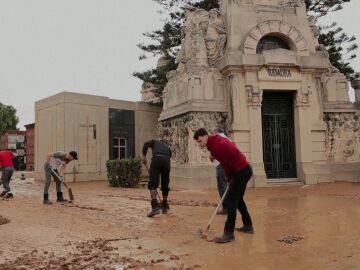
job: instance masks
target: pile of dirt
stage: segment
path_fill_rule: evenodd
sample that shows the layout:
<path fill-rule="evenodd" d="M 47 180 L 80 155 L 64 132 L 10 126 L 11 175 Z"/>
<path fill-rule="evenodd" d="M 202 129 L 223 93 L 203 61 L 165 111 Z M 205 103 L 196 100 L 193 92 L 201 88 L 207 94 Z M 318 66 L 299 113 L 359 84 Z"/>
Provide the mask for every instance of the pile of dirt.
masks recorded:
<path fill-rule="evenodd" d="M 69 204 L 65 205 L 68 207 L 72 207 L 88 210 L 101 211 L 105 211 L 104 210 L 103 208 L 99 208 L 90 206 L 86 206 L 73 204 Z"/>
<path fill-rule="evenodd" d="M 181 201 L 172 199 L 168 201 L 170 205 L 176 205 L 185 206 L 196 207 L 200 206 L 201 207 L 215 207 L 218 205 L 215 203 L 213 203 L 206 200 L 197 200 L 199 201 L 193 200 L 187 201 L 183 200 Z M 150 200 L 149 197 L 141 196 L 142 195 L 134 196 L 130 196 L 126 195 L 122 197 L 125 198 L 132 200 L 148 201 Z"/>
<path fill-rule="evenodd" d="M 2 216 L 0 216 L 0 225 L 4 225 L 5 224 L 10 223 L 10 220 Z"/>
<path fill-rule="evenodd" d="M 188 201 L 181 201 L 171 200 L 170 199 L 169 204 L 174 205 L 188 206 L 193 207 L 198 207 L 196 206 L 205 207 L 215 207 L 218 205 L 215 203 L 213 203 L 206 200 L 196 201 L 192 200 Z"/>
<path fill-rule="evenodd" d="M 88 269 L 101 270 L 132 269 L 148 269 L 153 263 L 142 262 L 129 257 L 122 256 L 118 253 L 114 252 L 118 249 L 109 244 L 114 241 L 126 240 L 128 239 L 98 239 L 77 243 L 69 243 L 66 245 L 71 245 L 75 251 L 70 253 L 66 256 L 56 256 L 53 252 L 50 253 L 46 251 L 42 252 L 35 250 L 19 257 L 14 260 L 0 264 L 0 269 L 5 270 L 29 270 L 34 269 L 45 270 L 69 270 Z"/>
<path fill-rule="evenodd" d="M 303 239 L 305 237 L 298 235 L 286 235 L 288 236 L 284 236 L 277 240 L 280 242 L 282 242 L 288 244 L 292 244 L 298 241 Z"/>

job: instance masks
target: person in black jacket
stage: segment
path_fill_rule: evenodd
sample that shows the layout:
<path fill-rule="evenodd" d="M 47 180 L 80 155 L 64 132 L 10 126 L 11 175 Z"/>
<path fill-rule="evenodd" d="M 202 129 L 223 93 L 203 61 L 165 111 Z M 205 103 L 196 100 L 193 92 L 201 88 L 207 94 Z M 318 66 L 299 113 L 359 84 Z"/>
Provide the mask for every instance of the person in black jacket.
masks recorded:
<path fill-rule="evenodd" d="M 142 159 L 145 165 L 147 166 L 146 156 L 149 146 L 152 150 L 152 160 L 150 165 L 149 176 L 148 189 L 150 190 L 151 200 L 151 208 L 147 215 L 149 218 L 160 213 L 159 203 L 157 200 L 157 189 L 159 185 L 161 174 L 161 187 L 163 199 L 162 204 L 162 213 L 165 214 L 169 208 L 167 200 L 169 191 L 170 162 L 172 152 L 169 145 L 167 141 L 163 140 L 151 140 L 144 143 L 143 150 L 143 155 Z"/>

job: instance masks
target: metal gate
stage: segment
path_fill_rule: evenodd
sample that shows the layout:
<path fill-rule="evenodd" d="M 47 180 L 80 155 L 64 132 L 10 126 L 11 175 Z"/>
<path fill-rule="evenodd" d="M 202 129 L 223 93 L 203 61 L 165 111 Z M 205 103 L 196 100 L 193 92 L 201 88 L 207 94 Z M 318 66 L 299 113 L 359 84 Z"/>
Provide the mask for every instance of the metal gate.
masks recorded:
<path fill-rule="evenodd" d="M 263 154 L 265 170 L 268 179 L 289 178 L 297 178 L 296 165 L 295 140 L 293 107 L 293 93 L 289 92 L 264 92 L 263 96 L 262 115 Z"/>

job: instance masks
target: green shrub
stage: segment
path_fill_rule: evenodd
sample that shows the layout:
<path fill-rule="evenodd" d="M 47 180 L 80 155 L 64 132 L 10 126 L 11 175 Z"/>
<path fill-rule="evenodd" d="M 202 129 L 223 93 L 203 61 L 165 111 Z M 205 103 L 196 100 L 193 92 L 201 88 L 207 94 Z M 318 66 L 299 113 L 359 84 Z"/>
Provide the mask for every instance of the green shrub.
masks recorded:
<path fill-rule="evenodd" d="M 115 187 L 136 187 L 139 183 L 141 179 L 141 172 L 142 164 L 141 159 L 137 158 L 131 158 L 125 159 L 108 160 L 106 164 L 107 169 L 107 173 L 108 179 L 110 186 Z"/>

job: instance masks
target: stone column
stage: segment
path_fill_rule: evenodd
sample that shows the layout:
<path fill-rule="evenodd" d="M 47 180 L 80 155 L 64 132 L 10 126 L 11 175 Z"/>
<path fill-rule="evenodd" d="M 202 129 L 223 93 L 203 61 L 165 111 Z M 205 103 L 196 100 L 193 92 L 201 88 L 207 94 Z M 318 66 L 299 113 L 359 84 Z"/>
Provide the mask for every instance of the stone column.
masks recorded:
<path fill-rule="evenodd" d="M 356 80 L 351 81 L 351 86 L 354 88 L 355 92 L 355 102 L 357 106 L 360 106 L 360 79 L 356 79 Z"/>

